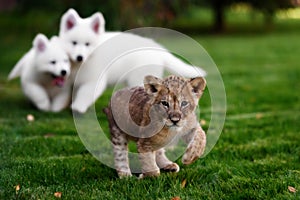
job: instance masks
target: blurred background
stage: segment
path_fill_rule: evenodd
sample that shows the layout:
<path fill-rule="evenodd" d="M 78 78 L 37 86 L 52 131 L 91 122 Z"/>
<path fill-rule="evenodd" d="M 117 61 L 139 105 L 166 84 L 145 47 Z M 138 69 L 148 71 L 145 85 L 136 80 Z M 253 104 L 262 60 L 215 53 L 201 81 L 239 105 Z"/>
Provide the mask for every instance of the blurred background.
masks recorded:
<path fill-rule="evenodd" d="M 43 1 L 29 0 L 0 0 L 0 49 L 1 51 L 0 60 L 2 68 L 1 71 L 7 74 L 14 64 L 31 46 L 32 41 L 37 33 L 43 33 L 49 37 L 58 34 L 60 18 L 69 8 L 75 8 L 82 18 L 88 17 L 95 12 L 99 11 L 103 13 L 106 21 L 106 30 L 126 30 L 138 27 L 149 26 L 154 26 L 170 28 L 195 37 L 204 36 L 213 36 L 214 40 L 218 37 L 227 35 L 243 37 L 247 35 L 263 35 L 276 33 L 295 34 L 300 33 L 300 0 L 209 0 L 109 0 L 47 0 Z"/>
<path fill-rule="evenodd" d="M 82 17 L 86 17 L 97 11 L 102 11 L 106 20 L 106 28 L 109 30 L 124 30 L 144 26 L 160 26 L 197 33 L 217 32 L 218 33 L 235 31 L 235 29 L 249 31 L 272 30 L 281 18 L 300 18 L 300 10 L 296 9 L 300 4 L 300 0 L 209 0 L 112 0 L 108 1 L 104 0 L 48 0 L 44 1 L 28 0 L 0 0 L 0 4 L 1 20 L 0 18 L 1 32 L 5 29 L 34 33 L 39 32 L 57 33 L 59 21 L 59 19 L 66 10 L 71 7 L 77 10 Z"/>
<path fill-rule="evenodd" d="M 192 36 L 199 36 L 209 35 L 218 37 L 222 35 L 232 35 L 239 36 L 275 33 L 296 33 L 300 32 L 300 0 L 209 0 L 109 0 L 47 0 L 43 1 L 29 0 L 0 0 L 0 48 L 1 52 L 0 59 L 2 70 L 7 74 L 13 65 L 30 47 L 33 39 L 37 33 L 43 33 L 49 37 L 58 34 L 60 18 L 69 8 L 74 8 L 81 16 L 85 18 L 98 11 L 102 12 L 105 18 L 107 30 L 126 30 L 138 27 L 147 26 L 154 26 L 170 28 Z"/>
<path fill-rule="evenodd" d="M 300 41 L 300 0 L 77 0 L 0 0 L 0 148 L 0 199 L 53 199 L 54 191 L 61 191 L 65 199 L 124 199 L 128 193 L 132 199 L 171 199 L 174 195 L 187 199 L 300 199 L 300 175 L 299 171 L 300 161 L 300 132 L 299 128 L 300 114 L 300 70 L 299 63 Z M 164 176 L 156 181 L 137 182 L 134 178 L 129 183 L 122 181 L 114 181 L 114 172 L 101 164 L 89 154 L 78 137 L 70 110 L 57 114 L 39 112 L 32 108 L 22 93 L 19 79 L 8 81 L 6 76 L 20 58 L 31 48 L 33 39 L 38 32 L 50 37 L 58 34 L 60 18 L 69 8 L 75 8 L 84 19 L 99 10 L 105 17 L 107 30 L 125 30 L 145 26 L 156 26 L 174 29 L 190 36 L 205 48 L 218 67 L 225 85 L 227 101 L 226 120 L 221 137 L 211 153 L 194 165 L 183 169 L 178 175 Z M 208 127 L 211 114 L 209 90 L 201 100 L 201 117 L 204 123 L 204 130 Z M 99 121 L 105 119 L 102 108 L 107 105 L 112 90 L 108 90 L 97 103 Z M 199 52 L 186 44 L 174 41 L 175 46 L 186 51 L 192 58 L 199 59 Z M 26 117 L 29 113 L 36 117 L 34 122 L 27 122 Z"/>

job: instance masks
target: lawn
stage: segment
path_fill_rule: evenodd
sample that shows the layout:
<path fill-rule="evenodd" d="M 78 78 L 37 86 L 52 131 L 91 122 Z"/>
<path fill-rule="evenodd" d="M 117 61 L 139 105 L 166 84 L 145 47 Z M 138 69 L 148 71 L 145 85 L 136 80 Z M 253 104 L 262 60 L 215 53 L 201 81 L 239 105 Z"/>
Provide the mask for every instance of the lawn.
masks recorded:
<path fill-rule="evenodd" d="M 19 80 L 8 82 L 6 77 L 13 66 L 30 46 L 38 25 L 26 28 L 25 34 L 21 30 L 27 25 L 17 24 L 9 28 L 10 20 L 2 16 L 1 20 L 0 45 L 0 193 L 0 199 L 57 199 L 54 193 L 60 192 L 62 199 L 201 199 L 300 199 L 300 131 L 299 127 L 300 115 L 300 70 L 299 63 L 300 41 L 300 22 L 296 20 L 279 20 L 274 31 L 247 34 L 243 33 L 235 33 L 220 35 L 192 35 L 207 51 L 217 64 L 225 85 L 227 98 L 227 115 L 223 131 L 217 143 L 209 154 L 187 167 L 180 163 L 181 171 L 176 174 L 163 173 L 159 178 L 140 180 L 135 178 L 119 180 L 114 170 L 101 163 L 88 152 L 76 132 L 72 113 L 68 110 L 56 114 L 37 111 L 27 102 L 20 89 Z M 111 90 L 109 90 L 97 101 L 98 119 L 105 122 L 101 109 L 107 105 Z M 48 29 L 41 29 L 49 35 L 56 32 L 55 23 L 47 22 Z M 203 107 L 210 105 L 209 92 L 207 89 L 203 98 Z M 25 117 L 31 113 L 36 119 L 30 123 Z M 210 116 L 204 113 L 203 118 L 208 122 Z M 102 128 L 107 132 L 107 124 Z"/>

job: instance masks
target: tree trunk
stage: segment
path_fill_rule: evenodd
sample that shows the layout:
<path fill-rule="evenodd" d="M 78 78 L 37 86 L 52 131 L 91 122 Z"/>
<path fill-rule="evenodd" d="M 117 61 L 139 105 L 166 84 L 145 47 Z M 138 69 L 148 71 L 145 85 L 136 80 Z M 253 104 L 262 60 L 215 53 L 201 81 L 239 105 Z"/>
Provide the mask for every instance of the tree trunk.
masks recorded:
<path fill-rule="evenodd" d="M 274 21 L 275 11 L 273 10 L 267 10 L 269 11 L 265 11 L 264 14 L 265 22 L 265 26 L 267 30 L 271 30 L 273 29 Z"/>
<path fill-rule="evenodd" d="M 220 32 L 224 31 L 225 27 L 225 7 L 222 0 L 212 0 L 212 6 L 214 14 L 214 31 L 219 32 Z"/>

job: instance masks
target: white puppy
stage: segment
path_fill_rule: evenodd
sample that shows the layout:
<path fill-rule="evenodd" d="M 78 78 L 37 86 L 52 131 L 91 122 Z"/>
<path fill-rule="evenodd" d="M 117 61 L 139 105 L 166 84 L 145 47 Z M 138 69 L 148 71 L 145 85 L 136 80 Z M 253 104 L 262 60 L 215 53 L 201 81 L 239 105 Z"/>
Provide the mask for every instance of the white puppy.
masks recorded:
<path fill-rule="evenodd" d="M 59 37 L 72 62 L 72 78 L 75 82 L 73 93 L 72 109 L 78 112 L 84 113 L 104 91 L 108 85 L 113 85 L 120 82 L 124 82 L 130 87 L 142 85 L 144 76 L 149 75 L 153 75 L 159 77 L 163 77 L 164 69 L 175 74 L 187 77 L 192 77 L 205 76 L 206 73 L 202 69 L 191 66 L 183 62 L 171 54 L 163 47 L 151 39 L 128 33 L 114 32 L 105 32 L 105 23 L 102 14 L 98 12 L 87 18 L 81 18 L 74 9 L 69 9 L 61 18 Z M 79 72 L 77 74 L 80 64 L 85 60 Z M 93 51 L 97 46 L 97 50 Z"/>
<path fill-rule="evenodd" d="M 70 100 L 71 88 L 71 84 L 65 84 L 66 80 L 70 73 L 70 63 L 67 55 L 58 41 L 58 37 L 54 37 L 49 41 L 44 34 L 38 34 L 33 41 L 33 47 L 22 57 L 9 74 L 9 80 L 20 76 L 21 80 L 21 85 L 24 93 L 35 106 L 40 110 L 57 112 L 68 106 Z"/>

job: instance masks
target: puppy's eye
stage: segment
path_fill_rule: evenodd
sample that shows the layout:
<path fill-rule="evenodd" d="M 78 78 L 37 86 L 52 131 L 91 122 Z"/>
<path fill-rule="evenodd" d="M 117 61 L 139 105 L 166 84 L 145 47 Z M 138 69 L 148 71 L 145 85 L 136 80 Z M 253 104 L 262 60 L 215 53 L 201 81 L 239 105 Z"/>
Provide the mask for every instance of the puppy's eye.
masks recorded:
<path fill-rule="evenodd" d="M 161 103 L 163 106 L 168 108 L 169 107 L 169 103 L 166 101 L 161 101 Z"/>
<path fill-rule="evenodd" d="M 55 62 L 57 61 L 53 60 L 49 62 L 51 63 L 49 64 L 55 65 L 57 63 Z"/>
<path fill-rule="evenodd" d="M 77 42 L 76 41 L 72 41 L 72 43 L 75 47 L 77 44 Z"/>
<path fill-rule="evenodd" d="M 188 105 L 189 103 L 186 101 L 182 101 L 181 103 L 181 107 L 184 107 Z"/>
<path fill-rule="evenodd" d="M 91 44 L 88 42 L 86 42 L 85 45 L 88 46 Z"/>

